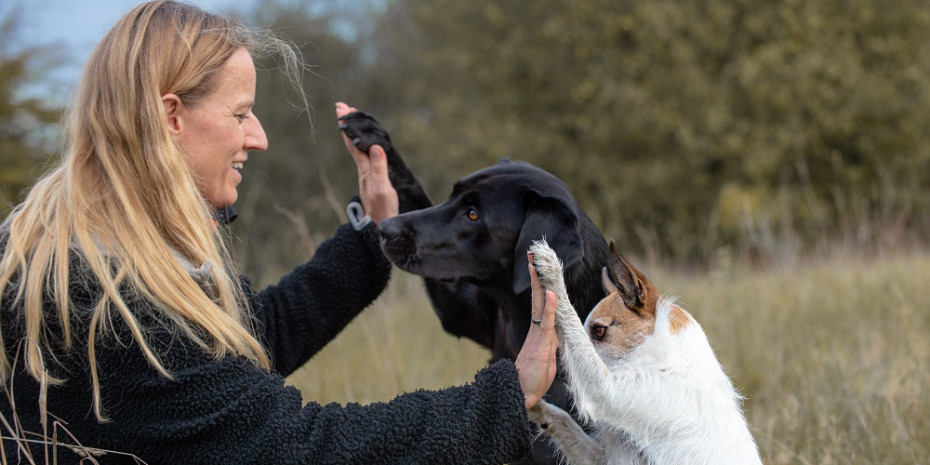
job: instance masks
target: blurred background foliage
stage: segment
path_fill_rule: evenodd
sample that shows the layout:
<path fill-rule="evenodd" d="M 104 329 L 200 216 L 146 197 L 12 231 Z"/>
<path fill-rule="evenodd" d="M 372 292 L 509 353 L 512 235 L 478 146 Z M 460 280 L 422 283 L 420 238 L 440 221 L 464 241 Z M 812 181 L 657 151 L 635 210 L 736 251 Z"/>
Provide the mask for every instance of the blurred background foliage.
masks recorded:
<path fill-rule="evenodd" d="M 32 47 L 20 48 L 12 46 L 17 42 L 18 15 L 0 16 L 0 218 L 5 217 L 12 205 L 22 199 L 22 194 L 41 173 L 41 168 L 53 155 L 53 147 L 49 142 L 54 136 L 60 113 L 60 109 L 26 93 L 28 86 L 42 79 L 44 73 L 60 62 L 61 58 L 54 48 L 46 47 Z"/>
<path fill-rule="evenodd" d="M 267 154 L 252 154 L 241 189 L 236 236 L 249 245 L 241 256 L 246 270 L 269 280 L 304 256 L 344 218 L 343 206 L 356 189 L 355 170 L 334 127 L 333 103 L 340 99 L 376 115 L 436 201 L 446 198 L 455 179 L 505 157 L 531 162 L 563 178 L 598 227 L 630 253 L 661 261 L 708 266 L 733 255 L 755 261 L 779 260 L 786 252 L 806 253 L 839 241 L 857 248 L 877 250 L 919 240 L 930 228 L 930 138 L 930 4 L 920 0 L 572 0 L 514 0 L 503 2 L 387 0 L 380 2 L 266 1 L 239 13 L 251 25 L 271 28 L 300 46 L 311 68 L 302 83 L 312 100 L 308 115 L 273 59 L 261 59 L 257 110 L 272 144 Z M 12 55 L 2 54 L 0 126 L 3 136 L 0 174 L 5 202 L 17 197 L 44 156 L 30 142 L 24 121 L 49 124 L 47 111 L 10 93 L 30 75 L 21 64 L 36 54 Z"/>

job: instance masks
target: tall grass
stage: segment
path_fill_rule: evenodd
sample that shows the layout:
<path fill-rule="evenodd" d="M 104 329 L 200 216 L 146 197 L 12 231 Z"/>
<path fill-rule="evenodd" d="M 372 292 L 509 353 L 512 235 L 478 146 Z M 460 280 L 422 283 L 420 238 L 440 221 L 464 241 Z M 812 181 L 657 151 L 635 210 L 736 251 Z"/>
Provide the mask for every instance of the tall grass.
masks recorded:
<path fill-rule="evenodd" d="M 930 462 L 930 367 L 930 256 L 919 253 L 868 259 L 848 255 L 812 260 L 789 267 L 754 270 L 737 265 L 715 273 L 694 275 L 642 266 L 661 291 L 672 295 L 700 321 L 725 368 L 746 398 L 744 408 L 766 464 L 913 464 Z M 432 389 L 469 382 L 489 358 L 489 352 L 470 342 L 444 334 L 417 278 L 397 272 L 387 292 L 306 366 L 288 379 L 310 400 L 341 403 L 387 401 L 397 394 L 421 388 Z"/>
<path fill-rule="evenodd" d="M 288 381 L 299 388 L 306 399 L 323 403 L 334 402 L 353 402 L 366 403 L 389 400 L 400 393 L 421 389 L 438 389 L 473 381 L 475 373 L 486 365 L 491 355 L 489 351 L 468 339 L 458 339 L 444 332 L 427 298 L 420 279 L 395 269 L 391 284 L 382 296 L 307 364 L 289 377 Z"/>

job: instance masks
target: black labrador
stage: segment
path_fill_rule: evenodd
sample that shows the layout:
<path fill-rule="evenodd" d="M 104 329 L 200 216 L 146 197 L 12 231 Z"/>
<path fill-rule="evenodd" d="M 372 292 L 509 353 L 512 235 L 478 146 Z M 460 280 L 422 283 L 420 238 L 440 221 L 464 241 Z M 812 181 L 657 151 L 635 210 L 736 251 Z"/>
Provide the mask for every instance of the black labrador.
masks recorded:
<path fill-rule="evenodd" d="M 381 222 L 382 248 L 387 257 L 399 268 L 423 277 L 432 305 L 446 331 L 460 337 L 466 337 L 490 349 L 493 362 L 504 357 L 515 361 L 531 324 L 531 298 L 526 253 L 533 241 L 545 238 L 563 261 L 568 293 L 582 320 L 606 294 L 601 285 L 601 271 L 608 261 L 608 245 L 599 230 L 577 204 L 567 186 L 553 175 L 528 163 L 503 160 L 492 166 L 469 175 L 456 182 L 450 195 L 443 203 L 434 206 L 417 179 L 403 161 L 384 129 L 370 116 L 362 111 L 343 116 L 340 128 L 366 153 L 372 144 L 382 145 L 387 153 L 390 178 L 399 195 L 401 215 Z M 520 464 L 558 464 L 554 449 L 543 439 L 537 439 L 531 456 Z M 570 411 L 571 402 L 563 379 L 557 379 L 546 396 L 548 401 Z"/>

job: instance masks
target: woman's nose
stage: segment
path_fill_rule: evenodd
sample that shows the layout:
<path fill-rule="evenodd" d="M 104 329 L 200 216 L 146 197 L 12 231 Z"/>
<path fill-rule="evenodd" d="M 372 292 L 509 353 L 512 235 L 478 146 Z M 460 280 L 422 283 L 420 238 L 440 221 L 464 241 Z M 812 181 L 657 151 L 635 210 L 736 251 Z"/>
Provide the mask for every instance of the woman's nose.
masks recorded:
<path fill-rule="evenodd" d="M 252 123 L 247 130 L 245 141 L 245 150 L 262 151 L 267 150 L 268 146 L 267 138 L 262 126 L 257 116 L 254 116 L 250 119 Z"/>

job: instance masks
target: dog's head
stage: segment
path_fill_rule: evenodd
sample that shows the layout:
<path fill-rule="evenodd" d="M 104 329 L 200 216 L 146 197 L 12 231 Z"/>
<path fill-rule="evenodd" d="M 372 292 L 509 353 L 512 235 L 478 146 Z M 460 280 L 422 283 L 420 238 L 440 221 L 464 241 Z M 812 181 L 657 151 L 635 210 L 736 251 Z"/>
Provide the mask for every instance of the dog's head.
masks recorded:
<path fill-rule="evenodd" d="M 403 214 L 382 222 L 382 248 L 389 259 L 403 270 L 426 277 L 443 280 L 462 280 L 478 283 L 510 282 L 512 293 L 522 293 L 529 288 L 526 253 L 531 243 L 544 237 L 563 260 L 566 267 L 581 259 L 584 253 L 584 245 L 580 231 L 581 220 L 578 208 L 567 186 L 549 173 L 526 163 L 505 160 L 461 179 L 455 184 L 452 194 L 440 205 Z"/>
<path fill-rule="evenodd" d="M 602 270 L 602 283 L 608 295 L 588 315 L 585 325 L 590 339 L 603 359 L 616 359 L 628 353 L 640 344 L 659 327 L 664 331 L 673 334 L 692 321 L 690 315 L 678 306 L 666 304 L 666 312 L 660 312 L 660 297 L 655 288 L 648 278 L 628 261 L 617 251 L 615 243 L 611 240 L 610 247 L 609 265 Z"/>

